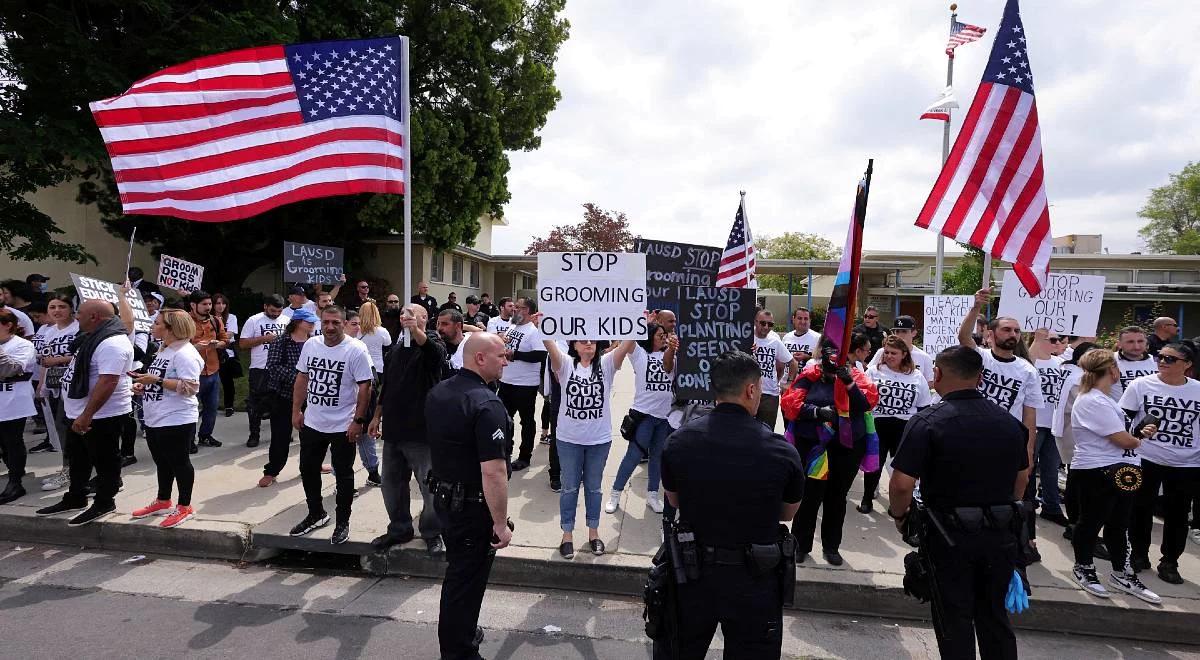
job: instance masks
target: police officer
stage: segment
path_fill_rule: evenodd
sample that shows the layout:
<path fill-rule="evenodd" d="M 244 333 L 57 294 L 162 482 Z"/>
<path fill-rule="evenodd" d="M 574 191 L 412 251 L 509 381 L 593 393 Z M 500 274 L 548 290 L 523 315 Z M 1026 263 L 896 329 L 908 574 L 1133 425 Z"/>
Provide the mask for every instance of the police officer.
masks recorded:
<path fill-rule="evenodd" d="M 504 341 L 497 335 L 478 333 L 482 336 L 471 341 L 460 372 L 435 386 L 426 397 L 425 415 L 432 462 L 429 487 L 435 491 L 435 507 L 445 523 L 443 535 L 448 563 L 441 592 L 438 635 L 443 660 L 477 659 L 483 632 L 476 625 L 495 552 L 507 546 L 512 538 L 507 516 L 508 445 L 512 435 L 512 424 L 502 403 L 487 385 L 498 380 L 506 363 Z"/>
<path fill-rule="evenodd" d="M 711 385 L 717 404 L 710 414 L 687 423 L 669 437 L 662 459 L 662 479 L 668 502 L 679 510 L 680 523 L 691 527 L 696 547 L 683 555 L 695 557 L 698 565 L 687 567 L 697 577 L 677 586 L 678 631 L 676 638 L 679 659 L 704 658 L 718 623 L 722 626 L 727 658 L 779 658 L 781 653 L 783 588 L 794 588 L 794 538 L 781 543 L 780 522 L 790 522 L 799 508 L 805 477 L 797 450 L 755 418 L 761 397 L 761 372 L 755 359 L 746 353 L 731 350 L 712 360 Z M 672 658 L 670 645 L 659 638 L 655 643 L 655 658 Z"/>
<path fill-rule="evenodd" d="M 935 359 L 934 384 L 943 401 L 915 414 L 908 423 L 892 465 L 889 513 L 904 534 L 910 516 L 921 515 L 909 509 L 917 479 L 921 479 L 921 492 L 926 512 L 932 519 L 921 542 L 921 550 L 931 566 L 933 618 L 942 658 L 975 658 L 975 637 L 983 658 L 1017 658 L 1016 641 L 1005 610 L 1005 598 L 1019 560 L 1017 531 L 1022 525 L 1015 502 L 1022 498 L 1028 476 L 1027 430 L 1008 411 L 984 398 L 978 390 L 984 358 L 972 348 L 959 346 L 943 350 Z"/>

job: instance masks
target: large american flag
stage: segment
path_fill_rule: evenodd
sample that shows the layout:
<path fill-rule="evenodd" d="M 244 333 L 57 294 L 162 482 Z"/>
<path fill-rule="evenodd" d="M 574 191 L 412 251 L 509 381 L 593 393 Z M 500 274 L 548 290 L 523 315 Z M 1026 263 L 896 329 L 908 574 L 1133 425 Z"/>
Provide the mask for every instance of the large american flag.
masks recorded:
<path fill-rule="evenodd" d="M 215 223 L 245 218 L 288 203 L 311 198 L 360 193 L 403 193 L 407 128 L 403 123 L 407 98 L 406 66 L 402 59 L 404 37 L 383 38 L 258 47 L 199 58 L 161 71 L 133 84 L 124 94 L 89 104 L 108 150 L 125 214 L 162 215 Z"/>
<path fill-rule="evenodd" d="M 732 288 L 757 288 L 755 252 L 751 232 L 746 216 L 743 196 L 735 216 L 735 218 L 717 274 L 716 286 Z"/>
<path fill-rule="evenodd" d="M 954 51 L 957 46 L 972 42 L 981 39 L 986 31 L 985 28 L 959 22 L 954 19 L 945 52 L 952 59 L 954 55 Z"/>
<path fill-rule="evenodd" d="M 989 252 L 995 257 L 1014 264 L 1014 269 L 1029 294 L 1038 295 L 1048 270 L 1051 251 L 1050 221 L 1043 177 L 1043 164 L 1033 82 L 1017 0 L 1009 0 L 980 85 L 951 152 L 915 224 Z"/>

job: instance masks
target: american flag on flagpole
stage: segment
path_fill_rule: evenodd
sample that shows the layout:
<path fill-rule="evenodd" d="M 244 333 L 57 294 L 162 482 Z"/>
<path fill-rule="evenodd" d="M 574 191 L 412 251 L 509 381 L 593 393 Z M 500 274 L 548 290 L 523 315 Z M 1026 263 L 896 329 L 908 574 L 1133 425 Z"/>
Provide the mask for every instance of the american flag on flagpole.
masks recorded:
<path fill-rule="evenodd" d="M 243 219 L 298 200 L 359 193 L 403 193 L 409 131 L 404 122 L 407 99 L 407 63 L 402 61 L 403 37 L 393 37 L 258 47 L 208 56 L 164 69 L 134 84 L 122 95 L 89 104 L 108 150 L 125 213 L 172 216 L 197 221 L 219 222 Z"/>
<path fill-rule="evenodd" d="M 1012 264 L 1025 289 L 1033 296 L 1040 292 L 1048 270 L 1051 250 L 1050 220 L 1043 176 L 1043 161 L 1033 82 L 1017 0 L 1008 0 L 983 78 L 950 154 L 915 224 L 985 251 Z"/>
<path fill-rule="evenodd" d="M 954 51 L 957 46 L 976 41 L 982 38 L 986 31 L 985 28 L 959 22 L 954 19 L 945 52 L 950 58 L 954 58 Z"/>
<path fill-rule="evenodd" d="M 757 288 L 755 251 L 751 232 L 745 210 L 744 193 L 741 198 L 717 274 L 716 286 L 730 288 Z"/>

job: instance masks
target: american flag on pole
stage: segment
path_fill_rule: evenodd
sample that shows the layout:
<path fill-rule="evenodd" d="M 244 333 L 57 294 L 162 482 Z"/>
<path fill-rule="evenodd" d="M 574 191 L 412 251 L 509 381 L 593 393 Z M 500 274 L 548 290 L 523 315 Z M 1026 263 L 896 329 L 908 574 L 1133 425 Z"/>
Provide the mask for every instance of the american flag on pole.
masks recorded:
<path fill-rule="evenodd" d="M 1048 270 L 1051 250 L 1050 220 L 1044 183 L 1042 153 L 1032 77 L 1017 0 L 1009 0 L 981 82 L 952 150 L 915 224 L 985 251 L 1012 264 L 1025 289 L 1033 296 L 1040 292 Z"/>
<path fill-rule="evenodd" d="M 954 58 L 954 51 L 957 46 L 976 41 L 982 38 L 986 31 L 985 28 L 959 22 L 954 19 L 945 52 L 950 58 Z"/>
<path fill-rule="evenodd" d="M 196 221 L 221 222 L 246 218 L 298 200 L 359 193 L 403 193 L 408 143 L 406 62 L 402 62 L 403 37 L 394 37 L 259 47 L 208 56 L 164 69 L 133 84 L 124 94 L 89 104 L 108 150 L 125 213 L 173 216 Z"/>
<path fill-rule="evenodd" d="M 755 252 L 753 241 L 745 210 L 743 193 L 718 271 L 716 282 L 716 287 L 739 288 L 757 288 Z"/>

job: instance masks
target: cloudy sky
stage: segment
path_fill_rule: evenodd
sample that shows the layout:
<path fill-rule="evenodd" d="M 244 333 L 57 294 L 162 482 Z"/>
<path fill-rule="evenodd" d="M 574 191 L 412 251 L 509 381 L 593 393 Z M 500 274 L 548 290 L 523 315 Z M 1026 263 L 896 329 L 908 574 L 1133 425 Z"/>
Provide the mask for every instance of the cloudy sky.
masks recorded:
<path fill-rule="evenodd" d="M 936 237 L 912 224 L 940 167 L 942 124 L 916 118 L 944 87 L 949 3 L 939 0 L 861 0 L 851 3 L 804 0 L 571 0 L 566 8 L 572 31 L 556 65 L 562 100 L 544 128 L 541 150 L 511 155 L 509 226 L 495 231 L 494 253 L 518 253 L 554 225 L 578 222 L 584 201 L 628 214 L 634 233 L 651 238 L 724 246 L 741 188 L 746 190 L 752 229 L 757 235 L 796 231 L 817 232 L 841 245 L 856 183 L 871 156 L 876 163 L 864 244 L 873 249 L 933 250 Z M 1100 233 L 1112 253 L 1140 250 L 1138 212 L 1149 190 L 1200 156 L 1200 40 L 1200 10 L 1195 1 L 1025 0 L 1022 12 L 1037 89 L 1053 234 Z M 955 90 L 964 109 L 955 115 L 954 132 L 978 84 L 1003 7 L 1003 0 L 960 0 L 959 20 L 988 28 L 984 40 L 959 48 L 955 61 Z"/>

